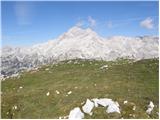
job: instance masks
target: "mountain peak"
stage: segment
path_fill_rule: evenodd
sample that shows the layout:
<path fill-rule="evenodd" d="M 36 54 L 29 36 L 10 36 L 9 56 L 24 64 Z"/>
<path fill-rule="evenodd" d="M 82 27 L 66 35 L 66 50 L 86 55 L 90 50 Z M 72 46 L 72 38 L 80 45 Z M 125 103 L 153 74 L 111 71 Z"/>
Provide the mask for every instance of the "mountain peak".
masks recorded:
<path fill-rule="evenodd" d="M 80 27 L 76 26 L 73 27 L 68 30 L 68 32 L 72 32 L 73 33 L 78 31 L 82 31 L 85 30 Z"/>
<path fill-rule="evenodd" d="M 70 28 L 67 33 L 68 34 L 76 34 L 74 35 L 83 34 L 94 34 L 95 36 L 96 32 L 95 32 L 90 28 L 82 28 L 77 26 L 73 26 L 75 27 Z"/>

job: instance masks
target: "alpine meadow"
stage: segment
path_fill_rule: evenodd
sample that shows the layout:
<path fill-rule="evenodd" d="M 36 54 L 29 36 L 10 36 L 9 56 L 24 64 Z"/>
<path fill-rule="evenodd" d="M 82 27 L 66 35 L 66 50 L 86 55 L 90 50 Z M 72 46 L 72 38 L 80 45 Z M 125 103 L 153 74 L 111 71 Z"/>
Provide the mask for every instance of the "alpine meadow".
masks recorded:
<path fill-rule="evenodd" d="M 2 45 L 0 49 L 1 53 L 1 72 L 0 76 L 1 82 L 1 118 L 4 119 L 158 119 L 159 117 L 159 30 L 158 1 L 113 1 L 115 2 L 107 1 L 43 1 L 1 1 L 2 11 Z"/>

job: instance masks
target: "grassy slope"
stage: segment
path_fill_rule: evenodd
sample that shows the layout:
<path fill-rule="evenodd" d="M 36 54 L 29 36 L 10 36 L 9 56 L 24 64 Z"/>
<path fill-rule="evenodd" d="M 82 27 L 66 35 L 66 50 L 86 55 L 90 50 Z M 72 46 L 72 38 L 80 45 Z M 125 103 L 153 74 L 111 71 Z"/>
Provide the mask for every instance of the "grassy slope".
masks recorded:
<path fill-rule="evenodd" d="M 135 62 L 129 62 L 126 60 L 122 60 L 114 62 L 93 61 L 91 65 L 89 61 L 79 61 L 80 64 L 66 63 L 67 61 L 58 65 L 59 66 L 54 65 L 44 66 L 34 73 L 30 72 L 26 72 L 18 79 L 11 80 L 7 80 L 2 82 L 2 118 L 58 118 L 59 116 L 63 116 L 68 115 L 71 109 L 78 106 L 83 106 L 80 104 L 88 98 L 110 98 L 118 101 L 121 107 L 121 115 L 115 114 L 107 114 L 104 108 L 98 108 L 94 109 L 93 116 L 85 115 L 85 118 L 133 118 L 132 115 L 136 115 L 134 118 L 158 118 L 157 112 L 158 112 L 159 95 L 158 68 L 158 60 L 153 59 L 151 60 L 143 60 Z M 151 115 L 149 117 L 145 112 L 147 106 L 150 100 L 154 102 L 155 108 Z M 100 70 L 101 65 L 102 66 L 106 64 L 110 65 L 108 70 Z M 19 106 L 17 110 L 13 110 L 12 107 L 15 105 Z M 67 92 L 71 90 L 73 94 L 66 96 Z M 128 100 L 130 102 L 125 105 L 123 103 L 124 100 Z M 132 110 L 133 105 L 136 105 L 136 111 Z M 50 92 L 50 96 L 45 96 L 48 91 Z M 60 91 L 59 95 L 56 94 L 56 90 Z M 18 88 L 23 85 L 23 90 Z M 49 68 L 49 71 L 44 69 Z M 74 87 L 78 87 L 77 89 Z M 84 66 L 81 65 L 84 64 Z"/>

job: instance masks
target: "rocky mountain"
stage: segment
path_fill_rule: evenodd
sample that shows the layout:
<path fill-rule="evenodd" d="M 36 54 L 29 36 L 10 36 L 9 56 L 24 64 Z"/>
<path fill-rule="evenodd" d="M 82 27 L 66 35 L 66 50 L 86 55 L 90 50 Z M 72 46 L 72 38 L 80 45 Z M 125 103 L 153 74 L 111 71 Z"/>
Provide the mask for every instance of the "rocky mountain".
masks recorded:
<path fill-rule="evenodd" d="M 110 60 L 114 60 L 118 58 L 127 58 L 138 59 L 157 58 L 158 56 L 159 37 L 148 36 L 140 37 L 134 37 L 114 36 L 109 38 L 105 38 L 101 37 L 95 32 L 89 28 L 85 29 L 83 29 L 79 27 L 73 27 L 63 34 L 56 39 L 55 40 L 51 40 L 45 43 L 34 45 L 30 47 L 5 47 L 1 49 L 1 75 L 6 76 L 14 74 L 24 69 L 28 69 L 36 67 L 45 64 L 64 60 L 73 59 L 89 59 L 104 60 L 108 61 Z"/>

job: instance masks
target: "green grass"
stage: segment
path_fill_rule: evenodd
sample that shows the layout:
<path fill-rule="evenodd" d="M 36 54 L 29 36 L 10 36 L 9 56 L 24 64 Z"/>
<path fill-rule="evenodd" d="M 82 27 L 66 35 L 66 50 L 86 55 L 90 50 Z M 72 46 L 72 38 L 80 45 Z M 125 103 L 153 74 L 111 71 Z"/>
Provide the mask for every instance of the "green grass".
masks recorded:
<path fill-rule="evenodd" d="M 41 67 L 38 71 L 34 72 L 23 72 L 20 78 L 10 78 L 6 80 L 1 82 L 2 88 L 2 93 L 1 97 L 2 101 L 2 118 L 59 118 L 60 116 L 64 116 L 69 115 L 70 110 L 71 110 L 75 107 L 82 107 L 81 103 L 85 101 L 88 98 L 110 98 L 117 101 L 120 105 L 121 115 L 116 113 L 108 114 L 105 112 L 105 108 L 100 107 L 94 108 L 92 117 L 85 114 L 85 118 L 122 118 L 158 118 L 159 98 L 159 80 L 158 76 L 159 72 L 159 64 L 157 59 L 151 59 L 134 62 L 130 60 L 125 60 L 121 59 L 114 62 L 96 61 L 90 61 L 74 60 L 70 63 L 66 63 L 69 61 L 64 61 L 56 65 L 49 65 Z M 155 106 L 154 110 L 151 115 L 147 115 L 145 111 L 150 100 L 154 102 Z M 100 67 L 107 64 L 109 66 L 107 70 L 101 70 Z M 72 91 L 72 94 L 66 96 L 68 91 Z M 128 103 L 124 105 L 123 103 L 124 99 L 128 101 Z M 133 111 L 132 109 L 135 104 L 137 110 Z M 14 105 L 18 106 L 16 110 L 12 109 Z M 45 96 L 48 91 L 50 92 L 50 96 Z M 59 95 L 55 94 L 57 89 L 60 93 Z M 79 64 L 72 64 L 76 61 L 79 61 Z M 23 89 L 19 89 L 20 86 L 23 86 Z M 46 70 L 47 67 L 50 70 Z"/>

